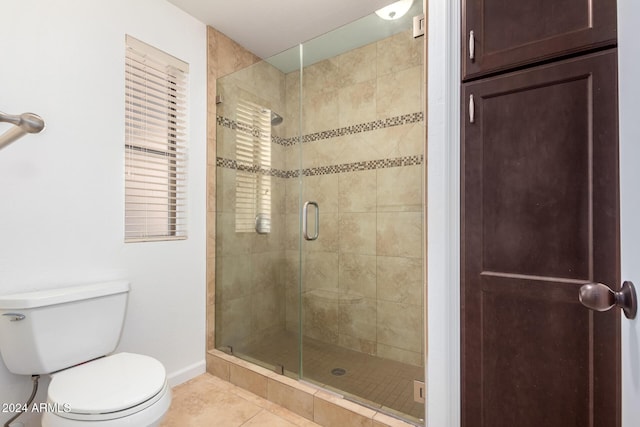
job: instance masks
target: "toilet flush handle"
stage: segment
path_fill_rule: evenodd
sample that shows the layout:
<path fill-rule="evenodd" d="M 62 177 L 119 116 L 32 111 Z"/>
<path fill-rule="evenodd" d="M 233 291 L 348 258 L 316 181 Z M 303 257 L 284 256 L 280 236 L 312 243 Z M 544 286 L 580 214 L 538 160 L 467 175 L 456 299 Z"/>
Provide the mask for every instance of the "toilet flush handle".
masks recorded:
<path fill-rule="evenodd" d="M 14 322 L 15 321 L 19 321 L 24 320 L 26 316 L 24 314 L 18 313 L 6 313 L 2 315 L 10 317 L 10 321 Z"/>

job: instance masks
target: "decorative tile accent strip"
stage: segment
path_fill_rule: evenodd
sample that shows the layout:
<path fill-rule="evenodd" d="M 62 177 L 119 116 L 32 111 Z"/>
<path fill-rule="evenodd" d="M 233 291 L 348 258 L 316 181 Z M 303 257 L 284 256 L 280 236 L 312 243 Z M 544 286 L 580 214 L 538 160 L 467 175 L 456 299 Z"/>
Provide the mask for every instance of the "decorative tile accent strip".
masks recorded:
<path fill-rule="evenodd" d="M 275 145 L 276 144 L 284 146 L 287 146 L 287 142 L 286 144 L 287 139 L 279 136 L 272 135 L 272 141 Z"/>
<path fill-rule="evenodd" d="M 372 131 L 397 126 L 421 122 L 424 120 L 424 112 L 418 112 L 389 118 L 340 128 L 326 131 L 318 132 L 302 136 L 302 142 L 305 143 L 349 135 Z M 279 145 L 290 146 L 297 144 L 301 138 L 298 137 L 284 138 L 277 136 L 272 136 L 272 142 Z M 219 116 L 217 116 L 217 125 L 229 128 L 234 130 L 239 129 L 241 125 L 230 119 Z M 259 136 L 259 132 L 256 128 L 250 131 L 254 136 Z M 248 129 L 240 129 L 245 131 L 249 131 Z"/>
<path fill-rule="evenodd" d="M 216 166 L 231 169 L 251 172 L 254 173 L 259 173 L 262 175 L 268 175 L 281 178 L 289 178 L 290 173 L 287 171 L 276 169 L 271 168 L 271 169 L 262 168 L 257 165 L 243 163 L 239 163 L 235 160 L 218 157 L 216 159 Z"/>
<path fill-rule="evenodd" d="M 302 175 L 306 176 L 327 175 L 331 174 L 380 169 L 405 166 L 420 165 L 423 163 L 424 155 L 415 155 L 409 156 L 386 159 L 348 163 L 310 168 L 306 168 L 302 170 Z M 281 178 L 298 178 L 300 170 L 283 171 L 285 170 L 271 169 L 267 170 L 256 165 L 246 164 L 239 164 L 234 160 L 217 157 L 216 162 L 216 166 L 232 169 L 247 171 L 255 173 L 265 174 Z"/>
<path fill-rule="evenodd" d="M 410 156 L 386 159 L 348 163 L 310 168 L 302 169 L 303 176 L 329 175 L 329 174 L 381 169 L 388 168 L 405 166 L 420 165 L 423 163 L 423 155 L 413 155 L 415 156 Z"/>
<path fill-rule="evenodd" d="M 303 143 L 318 141 L 338 137 L 383 129 L 386 128 L 408 124 L 417 123 L 423 121 L 424 112 L 418 112 L 374 121 L 340 128 L 332 130 L 319 132 L 302 136 Z M 287 145 L 293 145 L 298 142 L 298 138 L 290 138 Z"/>
<path fill-rule="evenodd" d="M 229 129 L 242 131 L 242 132 L 250 134 L 255 137 L 260 137 L 260 130 L 256 125 L 252 128 L 244 124 L 220 116 L 216 116 L 216 121 L 217 125 L 229 128 Z"/>

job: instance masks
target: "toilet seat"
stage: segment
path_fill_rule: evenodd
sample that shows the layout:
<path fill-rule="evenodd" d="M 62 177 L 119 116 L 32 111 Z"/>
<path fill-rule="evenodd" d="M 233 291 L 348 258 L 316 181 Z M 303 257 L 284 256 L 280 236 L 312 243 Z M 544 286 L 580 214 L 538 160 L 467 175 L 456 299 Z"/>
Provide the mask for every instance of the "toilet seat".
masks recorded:
<path fill-rule="evenodd" d="M 48 404 L 57 409 L 55 415 L 72 420 L 94 421 L 109 420 L 128 416 L 151 406 L 163 397 L 167 392 L 166 372 L 162 364 L 155 359 L 148 356 L 128 353 L 120 353 L 105 357 L 53 374 L 48 391 Z"/>

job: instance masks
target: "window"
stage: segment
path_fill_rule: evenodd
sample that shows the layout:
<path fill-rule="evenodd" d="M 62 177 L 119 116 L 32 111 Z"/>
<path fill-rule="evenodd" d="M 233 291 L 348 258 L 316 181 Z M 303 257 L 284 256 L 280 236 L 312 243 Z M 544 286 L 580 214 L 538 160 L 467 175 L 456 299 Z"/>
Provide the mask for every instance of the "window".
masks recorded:
<path fill-rule="evenodd" d="M 237 169 L 236 174 L 236 232 L 256 232 L 260 234 L 266 234 L 270 232 L 271 220 L 271 111 L 256 104 L 243 100 L 239 100 L 237 108 L 236 150 Z"/>
<path fill-rule="evenodd" d="M 125 96 L 125 242 L 187 239 L 186 213 L 186 100 L 188 64 L 127 35 L 126 39 Z"/>

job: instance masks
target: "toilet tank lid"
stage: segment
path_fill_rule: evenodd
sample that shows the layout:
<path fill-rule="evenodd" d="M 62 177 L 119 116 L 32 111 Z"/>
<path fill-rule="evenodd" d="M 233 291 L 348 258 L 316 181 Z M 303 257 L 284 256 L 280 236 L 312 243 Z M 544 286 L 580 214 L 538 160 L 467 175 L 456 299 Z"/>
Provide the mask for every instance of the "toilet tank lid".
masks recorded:
<path fill-rule="evenodd" d="M 21 293 L 0 296 L 0 310 L 27 309 L 53 305 L 121 293 L 128 292 L 130 287 L 129 282 L 125 280 L 117 280 L 70 287 L 50 289 Z"/>

